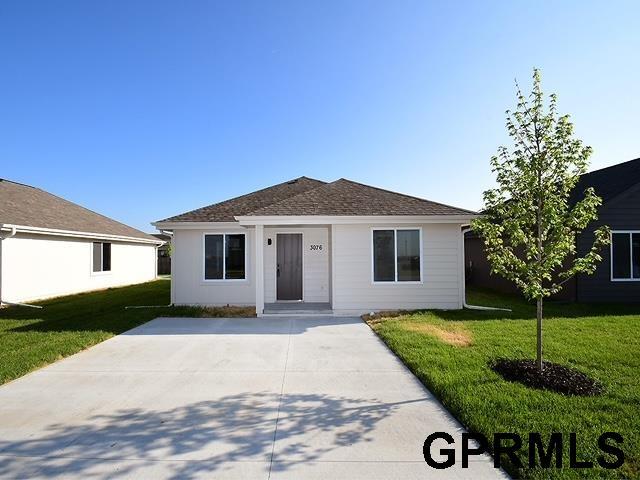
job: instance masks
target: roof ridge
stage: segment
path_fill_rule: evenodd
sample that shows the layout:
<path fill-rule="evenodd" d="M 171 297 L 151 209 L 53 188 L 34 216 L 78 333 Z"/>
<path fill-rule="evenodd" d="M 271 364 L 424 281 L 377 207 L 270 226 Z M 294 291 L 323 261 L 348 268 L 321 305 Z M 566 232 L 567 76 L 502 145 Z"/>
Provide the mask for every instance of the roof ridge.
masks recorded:
<path fill-rule="evenodd" d="M 141 230 L 108 216 L 88 208 L 80 204 L 36 186 L 21 183 L 6 179 L 0 179 L 1 181 L 15 186 L 10 188 L 14 188 L 17 195 L 25 195 L 33 200 L 26 203 L 42 209 L 41 202 L 52 203 L 65 209 L 70 209 L 74 216 L 80 217 L 80 224 L 82 229 L 75 226 L 63 229 L 59 225 L 54 227 L 45 227 L 60 230 L 68 230 L 80 232 L 92 235 L 99 235 L 107 233 L 111 234 L 110 230 L 124 232 L 117 235 L 137 239 L 151 240 L 154 238 Z M 22 218 L 31 223 L 24 223 L 23 226 L 43 226 L 32 218 Z M 60 219 L 56 217 L 55 222 L 60 225 Z M 27 192 L 26 187 L 35 192 Z M 100 230 L 104 226 L 107 230 Z M 95 228 L 97 224 L 100 228 Z"/>
<path fill-rule="evenodd" d="M 38 187 L 26 185 L 32 188 L 39 190 L 60 200 L 68 204 L 70 204 L 80 208 L 88 212 L 101 217 L 109 221 L 115 222 L 126 227 L 136 231 L 144 235 L 150 235 L 145 232 L 122 222 L 111 217 L 105 215 L 83 206 L 83 205 L 73 202 L 67 199 L 43 189 Z M 98 232 L 86 232 L 89 233 L 100 233 Z"/>
<path fill-rule="evenodd" d="M 0 178 L 0 181 L 5 181 L 13 184 L 27 187 L 42 190 L 38 188 L 38 187 L 24 183 L 18 182 L 5 178 Z"/>
<path fill-rule="evenodd" d="M 253 195 L 275 187 L 288 184 L 292 184 L 304 178 L 305 179 L 318 182 L 326 183 L 321 180 L 319 180 L 304 176 L 295 178 L 265 187 L 255 191 L 247 193 L 234 197 L 218 202 L 201 207 L 193 210 L 198 210 L 201 208 L 205 208 L 226 203 L 235 200 L 245 197 Z"/>
<path fill-rule="evenodd" d="M 293 184 L 302 179 L 305 179 L 314 182 L 319 182 L 323 185 L 317 185 L 322 186 L 327 184 L 327 182 L 306 176 L 301 176 L 268 186 L 252 192 L 250 192 L 214 203 L 202 206 L 183 213 L 171 216 L 157 222 L 156 223 L 166 222 L 173 218 L 178 217 L 200 211 L 206 209 L 227 204 L 234 201 L 260 193 L 273 188 L 290 184 Z M 279 202 L 272 202 L 274 203 L 263 204 L 260 208 L 263 208 Z"/>
<path fill-rule="evenodd" d="M 582 176 L 590 175 L 591 174 L 598 173 L 602 172 L 606 170 L 615 168 L 628 164 L 632 162 L 640 161 L 640 157 L 633 159 L 612 165 L 611 165 L 587 172 L 581 175 Z"/>
<path fill-rule="evenodd" d="M 275 206 L 281 203 L 292 200 L 299 196 L 304 195 L 316 190 L 333 184 L 335 181 L 331 182 L 323 182 L 323 184 L 312 188 L 303 192 L 301 192 L 289 197 L 287 197 L 276 202 L 264 205 L 256 209 L 246 213 L 241 216 L 250 216 L 254 213 L 265 208 Z M 302 178 L 310 178 L 306 177 L 299 177 Z M 309 180 L 315 180 L 314 178 Z"/>
<path fill-rule="evenodd" d="M 335 181 L 337 182 L 341 180 L 358 185 L 387 193 L 398 195 L 409 198 L 421 201 L 439 205 L 450 208 L 474 214 L 478 213 L 477 212 L 470 210 L 443 203 L 403 193 L 381 188 L 376 186 L 369 185 L 354 181 L 343 177 Z"/>
<path fill-rule="evenodd" d="M 285 198 L 269 205 L 262 206 L 245 214 L 247 216 L 259 216 L 262 210 L 280 206 L 290 203 L 295 203 L 298 198 L 303 198 L 308 195 L 314 193 L 323 188 L 328 188 L 336 184 L 343 182 L 375 190 L 389 194 L 403 197 L 422 202 L 427 205 L 435 205 L 445 207 L 459 212 L 473 214 L 478 213 L 473 211 L 422 198 L 409 195 L 357 182 L 344 178 L 338 178 L 340 179 L 313 188 L 290 197 Z"/>

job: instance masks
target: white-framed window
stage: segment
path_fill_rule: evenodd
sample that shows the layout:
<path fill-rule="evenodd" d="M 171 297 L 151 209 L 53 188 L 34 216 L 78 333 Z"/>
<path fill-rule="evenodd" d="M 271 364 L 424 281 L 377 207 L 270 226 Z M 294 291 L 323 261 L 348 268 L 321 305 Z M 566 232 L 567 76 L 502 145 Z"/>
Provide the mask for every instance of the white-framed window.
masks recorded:
<path fill-rule="evenodd" d="M 611 234 L 610 256 L 611 260 L 611 281 L 640 281 L 640 231 L 612 231 Z"/>
<path fill-rule="evenodd" d="M 111 243 L 103 242 L 93 242 L 92 247 L 92 273 L 111 272 Z"/>
<path fill-rule="evenodd" d="M 373 228 L 372 233 L 372 274 L 374 283 L 420 283 L 422 279 L 422 230 L 418 228 Z"/>
<path fill-rule="evenodd" d="M 242 233 L 208 233 L 204 234 L 203 249 L 203 277 L 205 281 L 222 281 L 245 280 L 246 276 L 247 251 L 246 246 L 246 234 Z"/>

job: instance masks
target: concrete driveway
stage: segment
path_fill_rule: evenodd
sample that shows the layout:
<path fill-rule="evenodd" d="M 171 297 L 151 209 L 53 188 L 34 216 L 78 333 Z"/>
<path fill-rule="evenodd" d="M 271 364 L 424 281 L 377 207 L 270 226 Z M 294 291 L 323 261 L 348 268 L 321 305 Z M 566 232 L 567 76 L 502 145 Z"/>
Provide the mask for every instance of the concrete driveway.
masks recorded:
<path fill-rule="evenodd" d="M 0 478 L 191 478 L 278 479 L 497 478 L 503 475 L 487 457 L 474 457 L 468 470 L 460 468 L 459 451 L 456 466 L 442 471 L 428 468 L 421 453 L 425 438 L 434 431 L 448 431 L 459 443 L 461 427 L 359 318 L 306 318 L 212 319 L 159 318 L 83 352 L 0 387 Z"/>

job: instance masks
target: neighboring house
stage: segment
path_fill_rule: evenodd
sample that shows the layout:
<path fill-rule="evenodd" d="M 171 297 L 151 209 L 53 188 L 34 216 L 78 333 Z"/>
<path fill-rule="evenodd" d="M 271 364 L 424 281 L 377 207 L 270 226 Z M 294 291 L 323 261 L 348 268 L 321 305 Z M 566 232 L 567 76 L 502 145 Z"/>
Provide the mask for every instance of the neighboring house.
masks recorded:
<path fill-rule="evenodd" d="M 460 228 L 476 216 L 474 212 L 341 179 L 330 183 L 303 177 L 154 223 L 158 229 L 173 231 L 172 258 L 172 303 L 192 305 L 256 305 L 257 315 L 283 310 L 289 303 L 301 307 L 309 305 L 339 314 L 359 313 L 373 310 L 430 308 L 457 309 L 463 306 L 463 240 Z"/>
<path fill-rule="evenodd" d="M 149 281 L 156 277 L 156 248 L 161 242 L 149 235 L 37 188 L 0 178 L 0 301 L 7 303 L 17 303 L 99 289 Z"/>
<path fill-rule="evenodd" d="M 572 203 L 579 199 L 586 188 L 593 187 L 596 193 L 604 200 L 598 212 L 598 220 L 590 225 L 577 239 L 577 253 L 581 256 L 587 252 L 594 240 L 593 231 L 601 225 L 610 226 L 612 233 L 612 244 L 601 252 L 603 259 L 593 275 L 579 275 L 565 284 L 565 288 L 558 298 L 586 302 L 640 302 L 640 158 L 591 172 L 582 176 L 576 189 Z M 467 236 L 465 244 L 467 276 L 469 284 L 510 292 L 516 291 L 514 285 L 501 277 L 490 274 L 490 267 L 484 254 L 482 241 L 471 232 Z"/>
<path fill-rule="evenodd" d="M 163 233 L 152 233 L 151 235 L 164 243 L 158 247 L 157 252 L 157 275 L 169 275 L 171 272 L 171 236 L 167 234 Z"/>

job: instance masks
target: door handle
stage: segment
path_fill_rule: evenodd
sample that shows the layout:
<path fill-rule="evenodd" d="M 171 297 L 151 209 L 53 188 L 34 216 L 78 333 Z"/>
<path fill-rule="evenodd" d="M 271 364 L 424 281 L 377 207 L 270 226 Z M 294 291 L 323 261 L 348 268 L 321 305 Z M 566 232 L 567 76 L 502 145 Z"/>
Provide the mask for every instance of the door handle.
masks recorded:
<path fill-rule="evenodd" d="M 278 263 L 277 268 L 277 277 L 281 276 L 280 275 L 280 266 Z"/>

